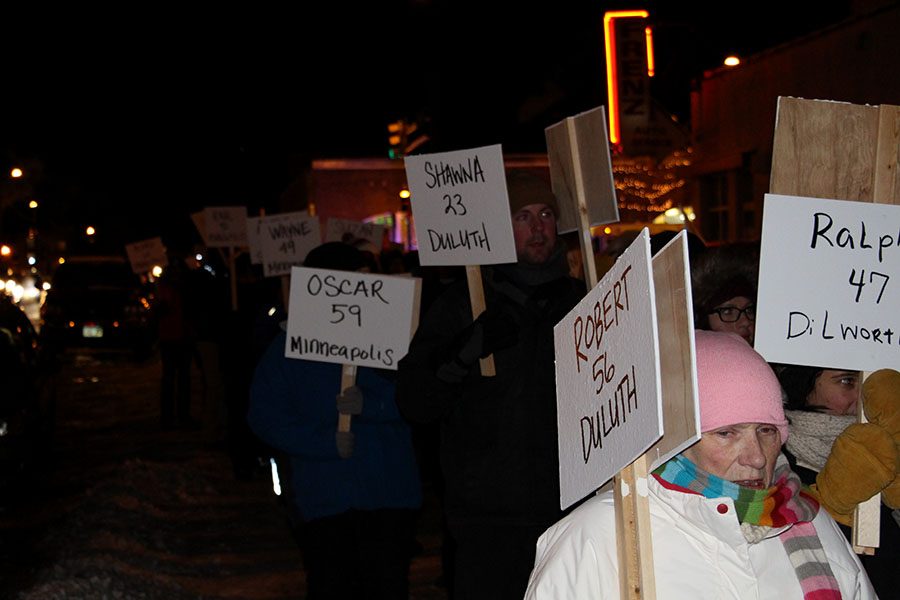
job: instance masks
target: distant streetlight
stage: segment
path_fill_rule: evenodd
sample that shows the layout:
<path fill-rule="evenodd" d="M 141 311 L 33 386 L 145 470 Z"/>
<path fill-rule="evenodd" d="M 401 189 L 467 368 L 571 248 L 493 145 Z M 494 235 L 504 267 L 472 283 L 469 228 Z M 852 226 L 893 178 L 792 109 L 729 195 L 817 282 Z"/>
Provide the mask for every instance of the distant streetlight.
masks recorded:
<path fill-rule="evenodd" d="M 29 201 L 28 206 L 28 207 L 32 209 L 36 209 L 39 205 L 37 201 L 33 199 Z"/>
<path fill-rule="evenodd" d="M 724 59 L 723 63 L 725 66 L 732 67 L 740 65 L 740 58 L 734 55 L 730 55 Z"/>
<path fill-rule="evenodd" d="M 23 176 L 23 172 L 20 168 L 16 167 L 15 167 L 11 169 L 10 174 L 11 178 L 18 179 L 16 178 L 20 178 Z"/>
<path fill-rule="evenodd" d="M 9 257 L 12 253 L 12 249 L 9 245 L 5 244 L 1 245 L 0 246 L 0 256 L 5 257 Z"/>
<path fill-rule="evenodd" d="M 87 226 L 86 230 L 85 231 L 86 235 L 91 236 L 95 235 L 96 231 L 94 227 L 92 226 Z"/>
<path fill-rule="evenodd" d="M 406 199 L 410 197 L 410 191 L 407 189 L 402 189 L 399 193 L 400 198 L 402 199 Z"/>

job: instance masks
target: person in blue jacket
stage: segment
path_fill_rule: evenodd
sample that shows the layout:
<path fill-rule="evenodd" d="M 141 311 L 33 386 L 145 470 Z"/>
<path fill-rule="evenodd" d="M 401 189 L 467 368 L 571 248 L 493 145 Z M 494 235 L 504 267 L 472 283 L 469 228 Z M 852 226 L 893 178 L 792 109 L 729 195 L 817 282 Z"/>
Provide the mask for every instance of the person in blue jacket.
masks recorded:
<path fill-rule="evenodd" d="M 286 334 L 283 330 L 270 344 L 256 367 L 251 388 L 248 422 L 252 431 L 278 454 L 284 494 L 294 514 L 295 534 L 303 554 L 309 599 L 408 599 L 408 572 L 415 541 L 416 518 L 423 499 L 410 429 L 396 408 L 393 372 L 358 366 L 355 385 L 341 393 L 341 365 L 285 357 Z M 362 270 L 366 265 L 359 251 L 346 243 L 334 242 L 319 246 L 309 253 L 304 266 L 349 271 Z M 351 432 L 338 432 L 338 412 L 352 415 Z"/>

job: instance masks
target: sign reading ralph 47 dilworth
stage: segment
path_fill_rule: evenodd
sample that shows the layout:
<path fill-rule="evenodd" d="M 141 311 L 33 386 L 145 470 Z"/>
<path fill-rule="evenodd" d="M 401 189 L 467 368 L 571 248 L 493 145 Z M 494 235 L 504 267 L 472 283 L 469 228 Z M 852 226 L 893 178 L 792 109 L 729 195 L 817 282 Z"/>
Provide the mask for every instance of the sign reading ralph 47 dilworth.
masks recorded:
<path fill-rule="evenodd" d="M 761 247 L 755 348 L 770 362 L 870 371 L 882 368 L 900 369 L 900 244 L 900 206 L 893 205 L 766 194 L 765 200 Z"/>

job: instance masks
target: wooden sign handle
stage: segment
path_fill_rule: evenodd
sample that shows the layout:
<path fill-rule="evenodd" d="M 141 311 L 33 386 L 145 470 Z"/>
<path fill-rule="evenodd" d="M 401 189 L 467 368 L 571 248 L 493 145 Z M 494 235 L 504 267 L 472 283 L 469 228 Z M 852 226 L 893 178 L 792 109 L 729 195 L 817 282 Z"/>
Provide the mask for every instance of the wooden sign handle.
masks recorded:
<path fill-rule="evenodd" d="M 614 479 L 614 498 L 617 517 L 616 522 L 617 544 L 619 567 L 620 595 L 623 600 L 655 599 L 655 575 L 654 575 L 648 492 L 648 473 L 646 455 L 642 455 L 616 475 Z"/>
<path fill-rule="evenodd" d="M 471 304 L 473 321 L 484 311 L 486 306 L 485 302 L 483 284 L 479 265 L 466 265 L 466 273 Z M 480 360 L 481 376 L 492 377 L 496 375 L 493 358 L 494 356 L 490 355 Z"/>
<path fill-rule="evenodd" d="M 342 365 L 341 392 L 356 384 L 356 365 L 344 364 L 346 365 Z M 351 415 L 347 414 L 339 413 L 338 418 L 338 432 L 349 432 L 351 424 Z"/>
<path fill-rule="evenodd" d="M 869 499 L 857 505 L 853 512 L 852 525 L 852 545 L 855 553 L 863 555 L 875 555 L 875 549 L 880 546 L 880 515 L 881 495 L 879 492 Z M 858 411 L 857 415 L 859 423 L 867 423 L 862 395 L 862 384 L 871 372 L 862 372 L 860 376 L 860 397 L 857 405 Z"/>

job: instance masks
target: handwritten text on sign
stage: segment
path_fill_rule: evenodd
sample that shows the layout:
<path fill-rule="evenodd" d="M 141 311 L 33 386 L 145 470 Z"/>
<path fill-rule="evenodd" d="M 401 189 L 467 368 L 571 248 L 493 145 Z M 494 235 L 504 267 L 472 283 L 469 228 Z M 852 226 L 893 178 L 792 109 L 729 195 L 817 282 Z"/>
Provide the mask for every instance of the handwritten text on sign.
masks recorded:
<path fill-rule="evenodd" d="M 228 206 L 226 207 L 206 207 L 203 211 L 203 219 L 206 235 L 205 242 L 208 247 L 243 247 L 247 245 L 246 221 L 246 206 Z"/>
<path fill-rule="evenodd" d="M 289 275 L 292 267 L 302 265 L 307 255 L 312 249 L 321 244 L 321 232 L 318 218 L 303 211 L 260 217 L 260 244 L 264 276 L 268 277 Z"/>
<path fill-rule="evenodd" d="M 900 206 L 851 201 L 827 200 L 766 194 L 764 207 L 755 347 L 770 362 L 865 370 L 884 368 L 900 369 L 900 313 L 896 312 L 900 301 Z"/>
<path fill-rule="evenodd" d="M 139 274 L 145 274 L 151 271 L 154 266 L 159 266 L 164 267 L 168 265 L 168 261 L 165 247 L 160 237 L 155 237 L 145 240 L 132 243 L 126 245 L 126 252 L 134 273 Z"/>
<path fill-rule="evenodd" d="M 326 223 L 325 242 L 336 241 L 341 241 L 354 244 L 360 240 L 364 240 L 370 243 L 376 251 L 380 251 L 383 245 L 384 236 L 386 231 L 385 226 L 374 223 L 369 223 L 337 218 L 329 218 Z"/>
<path fill-rule="evenodd" d="M 404 159 L 407 178 L 411 193 L 411 207 L 415 218 L 420 261 L 422 265 L 468 265 L 510 263 L 516 261 L 516 257 L 501 146 L 495 145 L 479 148 L 435 154 L 410 156 Z"/>
<path fill-rule="evenodd" d="M 299 267 L 291 269 L 290 302 L 285 357 L 396 370 L 398 360 L 406 354 L 412 332 L 413 309 L 416 296 L 416 278 L 392 276 Z"/>
<path fill-rule="evenodd" d="M 561 507 L 565 508 L 599 487 L 639 456 L 662 435 L 659 375 L 659 358 L 653 285 L 651 277 L 648 233 L 645 228 L 613 267 L 576 307 L 554 327 L 560 466 Z"/>

